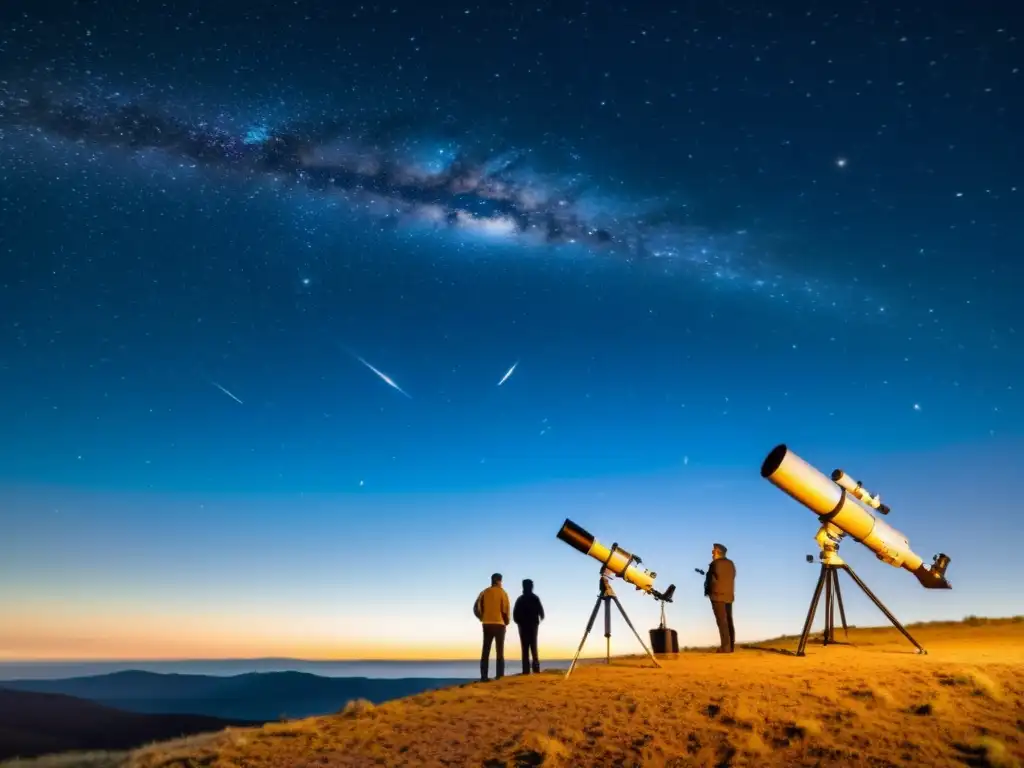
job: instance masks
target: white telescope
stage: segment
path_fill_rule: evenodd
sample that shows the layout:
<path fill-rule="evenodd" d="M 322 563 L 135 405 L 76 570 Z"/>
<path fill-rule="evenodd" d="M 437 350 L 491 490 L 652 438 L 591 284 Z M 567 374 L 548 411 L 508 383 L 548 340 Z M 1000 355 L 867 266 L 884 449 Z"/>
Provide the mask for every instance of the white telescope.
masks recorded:
<path fill-rule="evenodd" d="M 599 542 L 594 536 L 567 518 L 557 535 L 559 539 L 568 544 L 578 551 L 593 558 L 602 564 L 603 571 L 620 578 L 633 585 L 639 590 L 651 595 L 660 601 L 671 602 L 675 589 L 673 584 L 662 594 L 653 588 L 657 573 L 636 567 L 642 563 L 640 558 L 622 549 L 615 543 L 608 547 Z"/>
<path fill-rule="evenodd" d="M 782 444 L 771 451 L 762 464 L 761 475 L 817 515 L 823 526 L 818 538 L 823 550 L 823 561 L 827 549 L 836 549 L 843 535 L 848 535 L 874 552 L 877 558 L 895 567 L 902 568 L 914 574 L 924 588 L 952 588 L 944 574 L 951 558 L 941 553 L 935 556 L 931 567 L 925 566 L 921 557 L 912 550 L 906 537 L 883 521 L 854 499 L 859 500 L 885 516 L 891 509 L 841 470 L 834 470 L 831 480 Z"/>
<path fill-rule="evenodd" d="M 611 663 L 610 643 L 611 639 L 611 602 L 615 603 L 624 619 L 655 666 L 660 667 L 658 660 L 647 646 L 632 623 L 611 587 L 610 578 L 616 576 L 633 585 L 638 590 L 654 596 L 662 604 L 662 623 L 658 631 L 673 632 L 664 626 L 664 603 L 671 602 L 676 587 L 671 584 L 663 594 L 653 588 L 657 573 L 636 567 L 642 563 L 640 558 L 624 550 L 614 543 L 609 547 L 602 544 L 591 534 L 567 518 L 557 534 L 558 538 L 580 552 L 593 558 L 601 563 L 598 595 L 579 646 L 566 673 L 567 678 L 573 671 L 602 604 L 604 604 L 604 635 L 606 639 L 606 663 Z M 652 629 L 652 643 L 656 632 Z"/>

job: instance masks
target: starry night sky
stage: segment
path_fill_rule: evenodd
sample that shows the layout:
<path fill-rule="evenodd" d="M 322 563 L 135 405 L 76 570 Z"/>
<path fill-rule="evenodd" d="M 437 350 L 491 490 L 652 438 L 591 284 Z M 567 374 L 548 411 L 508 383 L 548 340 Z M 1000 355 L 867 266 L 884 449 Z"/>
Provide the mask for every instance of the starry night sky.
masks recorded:
<path fill-rule="evenodd" d="M 513 598 L 529 576 L 548 608 L 541 653 L 560 655 L 575 649 L 594 598 L 595 565 L 553 538 L 565 517 L 637 553 L 680 593 L 668 616 L 684 644 L 711 642 L 716 633 L 697 573 L 721 540 L 738 566 L 736 630 L 742 641 L 799 631 L 818 570 L 805 563 L 818 522 L 758 476 L 761 459 L 781 441 L 826 473 L 841 466 L 894 508 L 888 519 L 923 557 L 947 552 L 953 592 L 931 592 L 848 541 L 846 559 L 904 621 L 1024 613 L 1008 574 L 1023 527 L 1016 484 L 1024 451 L 1022 210 L 1024 206 L 1024 15 L 999 2 L 948 2 L 901 10 L 883 2 L 790 2 L 769 13 L 754 3 L 559 3 L 556 10 L 519 4 L 269 2 L 7 2 L 0 9 L 0 580 L 0 657 L 473 656 L 480 634 L 469 607 L 496 569 Z M 640 628 L 657 624 L 657 604 L 623 586 L 626 607 Z M 865 598 L 847 597 L 852 624 L 884 623 Z"/>

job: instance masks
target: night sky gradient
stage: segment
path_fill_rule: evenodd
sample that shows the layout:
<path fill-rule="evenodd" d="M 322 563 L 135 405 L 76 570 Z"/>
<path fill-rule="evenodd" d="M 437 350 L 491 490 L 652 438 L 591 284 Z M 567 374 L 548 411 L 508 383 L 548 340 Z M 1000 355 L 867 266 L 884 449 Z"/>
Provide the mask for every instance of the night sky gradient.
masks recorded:
<path fill-rule="evenodd" d="M 6 0 L 0 21 L 0 659 L 285 656 L 312 658 L 455 658 L 475 655 L 480 634 L 470 606 L 496 570 L 513 598 L 531 577 L 550 617 L 541 630 L 541 655 L 572 655 L 595 597 L 597 565 L 554 538 L 565 517 L 635 552 L 679 593 L 667 616 L 684 644 L 714 643 L 717 632 L 695 568 L 707 566 L 712 541 L 726 543 L 738 569 L 736 624 L 740 641 L 799 631 L 815 583 L 813 515 L 759 477 L 760 460 L 781 441 L 826 473 L 839 466 L 880 494 L 918 554 L 949 553 L 952 591 L 931 591 L 848 540 L 843 555 L 903 621 L 1024 613 L 1015 572 L 1024 528 L 1018 485 L 1024 450 L 1024 225 L 1024 13 L 1005 2 L 790 2 L 769 13 L 757 3 L 461 3 L 93 2 Z M 624 605 L 641 630 L 657 625 L 657 603 L 621 584 Z M 852 624 L 885 622 L 851 583 L 846 602 Z M 624 625 L 612 641 L 622 653 L 638 650 Z"/>

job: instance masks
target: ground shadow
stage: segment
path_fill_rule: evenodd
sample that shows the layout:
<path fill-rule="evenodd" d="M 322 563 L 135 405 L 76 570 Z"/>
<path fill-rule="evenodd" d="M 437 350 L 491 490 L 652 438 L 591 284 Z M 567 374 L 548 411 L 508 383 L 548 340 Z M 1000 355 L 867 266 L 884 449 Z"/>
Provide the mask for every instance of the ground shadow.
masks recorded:
<path fill-rule="evenodd" d="M 959 753 L 956 757 L 966 765 L 972 768 L 992 768 L 993 764 L 987 757 L 985 748 L 973 747 L 962 743 L 954 742 L 952 746 Z"/>
<path fill-rule="evenodd" d="M 797 655 L 796 651 L 785 649 L 771 647 L 753 646 L 742 648 L 745 650 L 756 651 L 796 657 Z"/>

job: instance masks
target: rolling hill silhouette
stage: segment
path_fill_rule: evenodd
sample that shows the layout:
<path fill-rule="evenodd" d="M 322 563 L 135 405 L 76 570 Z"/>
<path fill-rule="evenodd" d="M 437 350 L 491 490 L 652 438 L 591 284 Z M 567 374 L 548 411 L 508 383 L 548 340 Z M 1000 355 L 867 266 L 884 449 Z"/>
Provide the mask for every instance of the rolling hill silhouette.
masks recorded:
<path fill-rule="evenodd" d="M 153 742 L 202 733 L 219 731 L 231 725 L 253 725 L 245 720 L 230 720 L 199 715 L 149 714 L 122 711 L 89 701 L 61 694 L 11 690 L 0 687 L 0 760 L 16 757 L 29 757 L 71 750 L 119 750 L 135 748 Z"/>
<path fill-rule="evenodd" d="M 249 673 L 231 676 L 166 674 L 138 671 L 123 671 L 109 674 L 53 680 L 22 680 L 0 681 L 0 686 L 12 690 L 65 694 L 131 712 L 155 714 L 192 714 L 231 719 L 265 722 L 285 718 L 300 718 L 337 712 L 348 702 L 355 699 L 364 699 L 375 704 L 469 681 L 461 679 L 427 678 L 376 679 L 366 678 L 333 678 L 298 672 Z"/>

